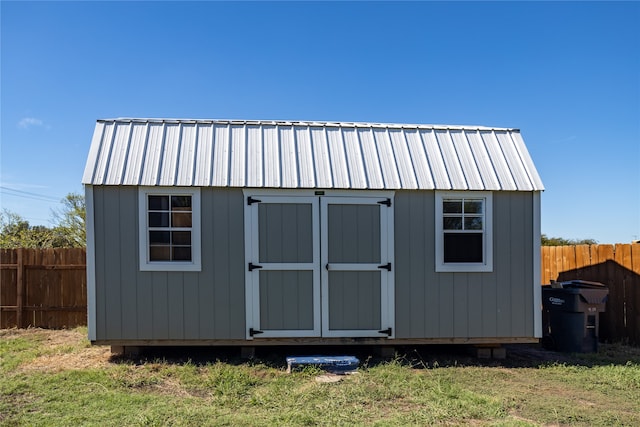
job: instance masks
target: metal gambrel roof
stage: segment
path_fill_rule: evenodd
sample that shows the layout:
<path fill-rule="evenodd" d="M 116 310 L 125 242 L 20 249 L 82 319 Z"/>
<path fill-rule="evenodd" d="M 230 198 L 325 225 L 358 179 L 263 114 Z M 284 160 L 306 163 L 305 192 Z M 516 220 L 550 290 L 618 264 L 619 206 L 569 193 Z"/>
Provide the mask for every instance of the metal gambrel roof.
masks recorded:
<path fill-rule="evenodd" d="M 478 190 L 533 191 L 544 190 L 543 185 L 518 129 L 484 127 L 366 123 L 156 119 L 126 119 L 98 120 L 95 130 L 83 178 L 83 184 L 100 185 L 188 186 L 271 188 Z"/>

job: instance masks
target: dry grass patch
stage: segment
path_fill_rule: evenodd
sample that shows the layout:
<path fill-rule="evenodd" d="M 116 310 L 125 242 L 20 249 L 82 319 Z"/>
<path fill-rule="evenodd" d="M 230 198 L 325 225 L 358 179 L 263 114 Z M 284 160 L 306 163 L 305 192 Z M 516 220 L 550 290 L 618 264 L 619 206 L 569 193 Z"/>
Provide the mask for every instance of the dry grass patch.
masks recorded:
<path fill-rule="evenodd" d="M 38 342 L 38 349 L 33 358 L 26 360 L 19 365 L 18 369 L 25 372 L 37 371 L 46 372 L 58 372 L 66 370 L 78 370 L 92 368 L 103 368 L 109 366 L 111 354 L 108 346 L 91 346 L 87 339 L 86 328 L 80 328 L 69 330 L 49 330 L 37 328 L 19 329 L 0 329 L 0 339 L 23 339 Z"/>
<path fill-rule="evenodd" d="M 21 365 L 20 369 L 27 371 L 58 372 L 66 370 L 78 370 L 92 368 L 103 368 L 109 366 L 109 360 L 111 355 L 109 347 L 91 347 L 68 353 L 68 349 L 63 347 L 51 348 L 51 353 L 42 355 Z"/>

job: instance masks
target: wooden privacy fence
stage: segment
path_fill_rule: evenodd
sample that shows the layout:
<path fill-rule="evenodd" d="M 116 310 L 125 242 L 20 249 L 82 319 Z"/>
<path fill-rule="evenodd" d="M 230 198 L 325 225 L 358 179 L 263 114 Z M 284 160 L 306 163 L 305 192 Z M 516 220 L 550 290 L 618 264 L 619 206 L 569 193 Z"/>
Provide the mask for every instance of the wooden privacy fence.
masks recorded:
<path fill-rule="evenodd" d="M 548 284 L 551 280 L 562 281 L 576 279 L 600 282 L 609 287 L 609 298 L 606 305 L 606 311 L 601 314 L 600 333 L 600 339 L 605 341 L 616 342 L 620 341 L 635 345 L 640 345 L 640 244 L 619 244 L 611 245 L 546 246 L 541 249 L 542 278 L 543 284 Z"/>
<path fill-rule="evenodd" d="M 20 327 L 18 328 L 30 327 L 54 328 L 73 327 L 87 324 L 86 271 L 86 252 L 84 248 L 28 249 L 0 249 L 0 328 Z"/>

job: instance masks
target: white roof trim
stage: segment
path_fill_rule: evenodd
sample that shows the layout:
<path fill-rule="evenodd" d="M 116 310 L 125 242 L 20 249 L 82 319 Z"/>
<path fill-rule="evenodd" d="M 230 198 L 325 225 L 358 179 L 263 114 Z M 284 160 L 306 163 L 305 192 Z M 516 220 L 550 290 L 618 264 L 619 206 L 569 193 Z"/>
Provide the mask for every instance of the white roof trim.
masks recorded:
<path fill-rule="evenodd" d="M 518 130 L 510 128 L 412 124 L 255 120 L 145 119 L 135 118 L 97 120 L 83 179 L 84 184 L 101 185 L 234 187 L 243 188 L 293 188 L 463 190 L 494 191 L 540 191 L 544 188 Z"/>

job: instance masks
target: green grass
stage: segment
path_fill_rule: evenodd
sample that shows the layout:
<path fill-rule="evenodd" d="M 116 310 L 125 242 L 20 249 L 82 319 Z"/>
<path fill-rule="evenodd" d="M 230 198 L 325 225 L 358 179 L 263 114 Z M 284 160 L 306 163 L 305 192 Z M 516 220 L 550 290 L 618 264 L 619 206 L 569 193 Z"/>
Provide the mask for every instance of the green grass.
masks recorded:
<path fill-rule="evenodd" d="M 117 426 L 214 425 L 247 426 L 318 425 L 334 426 L 347 425 L 405 426 L 410 425 L 492 425 L 640 425 L 640 350 L 622 346 L 605 346 L 598 355 L 578 355 L 569 362 L 515 361 L 480 361 L 458 353 L 431 356 L 429 361 L 419 356 L 398 357 L 390 361 L 365 360 L 357 374 L 346 376 L 338 383 L 322 383 L 315 380 L 322 372 L 312 366 L 290 374 L 285 373 L 284 357 L 257 359 L 247 363 L 229 357 L 218 360 L 213 357 L 195 362 L 170 359 L 104 361 L 93 366 L 79 368 L 73 364 L 56 366 L 55 358 L 74 357 L 80 362 L 91 349 L 83 337 L 87 330 L 79 329 L 64 340 L 53 339 L 57 331 L 0 331 L 0 425 L 84 425 Z M 47 367 L 40 362 L 46 359 L 53 366 Z M 424 353 L 430 352 L 429 347 L 420 349 Z"/>

